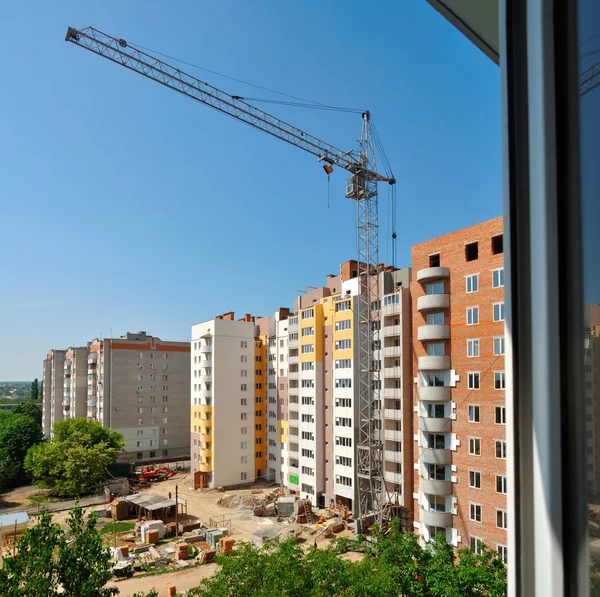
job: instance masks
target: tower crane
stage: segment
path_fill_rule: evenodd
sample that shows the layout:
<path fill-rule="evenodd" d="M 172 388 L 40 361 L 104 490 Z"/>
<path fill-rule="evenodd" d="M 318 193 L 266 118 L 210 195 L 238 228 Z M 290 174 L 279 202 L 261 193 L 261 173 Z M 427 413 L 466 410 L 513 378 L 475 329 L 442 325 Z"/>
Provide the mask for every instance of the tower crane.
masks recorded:
<path fill-rule="evenodd" d="M 316 156 L 329 176 L 335 165 L 351 173 L 346 185 L 346 197 L 355 200 L 358 274 L 359 279 L 358 306 L 358 350 L 359 386 L 358 391 L 356 464 L 358 507 L 354 508 L 359 530 L 365 520 L 374 520 L 380 523 L 387 517 L 389 498 L 383 474 L 382 409 L 379 368 L 374 361 L 373 345 L 378 344 L 379 333 L 372 307 L 379 299 L 378 182 L 387 183 L 394 188 L 396 181 L 385 158 L 385 174 L 377 172 L 375 150 L 383 148 L 368 111 L 362 112 L 362 130 L 357 150 L 344 151 L 258 108 L 239 96 L 231 95 L 163 61 L 120 38 L 116 38 L 90 27 L 79 29 L 68 27 L 65 39 L 70 42 L 142 75 L 197 101 Z M 394 195 L 392 191 L 392 214 L 395 214 Z M 392 246 L 396 236 L 393 228 Z"/>

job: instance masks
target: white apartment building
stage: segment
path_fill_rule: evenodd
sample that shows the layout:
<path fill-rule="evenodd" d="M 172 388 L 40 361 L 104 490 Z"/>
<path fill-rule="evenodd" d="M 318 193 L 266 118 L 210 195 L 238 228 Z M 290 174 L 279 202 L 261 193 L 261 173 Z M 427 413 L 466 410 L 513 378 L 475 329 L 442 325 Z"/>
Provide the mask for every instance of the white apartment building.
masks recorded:
<path fill-rule="evenodd" d="M 88 376 L 87 347 L 70 347 L 65 351 L 64 370 L 63 401 L 62 418 L 66 419 L 73 418 L 86 417 L 87 413 L 87 396 Z"/>
<path fill-rule="evenodd" d="M 48 353 L 43 365 L 43 378 L 44 382 L 43 395 L 43 409 L 42 424 L 45 437 L 51 438 L 52 428 L 55 423 L 62 419 L 63 409 L 64 375 L 64 364 L 66 351 L 51 349 Z"/>

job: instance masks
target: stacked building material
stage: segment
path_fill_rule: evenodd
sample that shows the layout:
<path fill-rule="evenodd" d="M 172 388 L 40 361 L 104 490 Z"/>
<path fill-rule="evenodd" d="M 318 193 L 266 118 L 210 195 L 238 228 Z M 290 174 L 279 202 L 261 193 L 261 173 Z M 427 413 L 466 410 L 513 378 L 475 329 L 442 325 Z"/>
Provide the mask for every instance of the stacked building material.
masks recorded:
<path fill-rule="evenodd" d="M 235 539 L 228 537 L 223 537 L 219 539 L 219 552 L 223 555 L 228 555 L 230 554 L 235 543 Z"/>

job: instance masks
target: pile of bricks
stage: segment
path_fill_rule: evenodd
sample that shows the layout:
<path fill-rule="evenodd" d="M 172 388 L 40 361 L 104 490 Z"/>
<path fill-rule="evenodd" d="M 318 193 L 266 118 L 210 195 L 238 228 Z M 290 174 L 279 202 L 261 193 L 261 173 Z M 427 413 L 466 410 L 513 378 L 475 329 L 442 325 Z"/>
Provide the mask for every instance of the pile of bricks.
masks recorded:
<path fill-rule="evenodd" d="M 226 555 L 230 554 L 235 543 L 235 540 L 229 537 L 224 537 L 219 540 L 219 550 L 221 554 Z"/>

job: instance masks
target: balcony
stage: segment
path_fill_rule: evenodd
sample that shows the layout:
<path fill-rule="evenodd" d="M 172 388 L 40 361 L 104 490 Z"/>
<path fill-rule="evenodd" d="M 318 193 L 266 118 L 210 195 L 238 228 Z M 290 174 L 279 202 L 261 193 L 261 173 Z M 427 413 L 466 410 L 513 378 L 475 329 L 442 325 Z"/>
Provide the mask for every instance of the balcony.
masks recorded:
<path fill-rule="evenodd" d="M 450 336 L 450 332 L 449 325 L 445 324 L 435 324 L 433 325 L 423 325 L 418 327 L 417 333 L 419 341 L 423 341 L 448 340 Z"/>
<path fill-rule="evenodd" d="M 383 329 L 383 336 L 385 337 L 400 336 L 401 334 L 401 325 L 393 325 L 389 326 L 384 326 Z"/>
<path fill-rule="evenodd" d="M 289 443 L 289 452 L 296 453 L 300 452 L 299 451 L 299 447 L 297 443 Z"/>
<path fill-rule="evenodd" d="M 450 368 L 450 357 L 446 355 L 442 356 L 422 356 L 418 358 L 418 370 L 446 370 Z"/>
<path fill-rule="evenodd" d="M 382 392 L 384 398 L 397 399 L 403 398 L 402 397 L 402 389 L 400 388 L 384 388 Z"/>
<path fill-rule="evenodd" d="M 390 409 L 386 408 L 385 410 L 384 408 L 384 419 L 393 420 L 402 420 L 402 411 L 397 409 Z"/>
<path fill-rule="evenodd" d="M 298 364 L 299 362 L 299 357 L 298 355 L 294 356 L 290 355 L 288 357 L 288 364 Z"/>
<path fill-rule="evenodd" d="M 450 269 L 446 267 L 429 267 L 417 271 L 417 281 L 422 284 L 429 283 L 449 278 L 450 274 Z"/>
<path fill-rule="evenodd" d="M 292 371 L 288 370 L 288 379 L 291 380 L 298 380 L 299 378 L 299 371 Z"/>
<path fill-rule="evenodd" d="M 420 485 L 420 490 L 424 493 L 432 495 L 441 496 L 448 496 L 452 494 L 452 488 L 451 481 L 445 480 L 427 479 L 421 478 L 419 483 Z"/>
<path fill-rule="evenodd" d="M 447 433 L 451 432 L 451 420 L 447 418 L 419 417 L 419 427 L 422 431 L 436 433 Z"/>
<path fill-rule="evenodd" d="M 212 344 L 206 345 L 205 343 L 201 343 L 201 344 L 199 347 L 199 351 L 202 353 L 211 353 L 212 351 Z"/>
<path fill-rule="evenodd" d="M 418 388 L 418 394 L 419 400 L 426 401 L 431 401 L 440 402 L 449 401 L 451 398 L 451 388 L 448 386 L 422 386 Z"/>
<path fill-rule="evenodd" d="M 396 441 L 402 441 L 402 431 L 397 430 L 385 429 L 384 432 L 384 436 L 385 440 Z"/>
<path fill-rule="evenodd" d="M 395 366 L 393 367 L 385 367 L 384 370 L 386 379 L 387 378 L 400 378 L 402 373 L 402 368 L 399 366 Z"/>
<path fill-rule="evenodd" d="M 387 357 L 398 357 L 402 356 L 402 347 L 400 346 L 385 346 L 384 349 L 384 356 Z"/>
<path fill-rule="evenodd" d="M 292 340 L 288 340 L 288 349 L 291 349 L 298 348 L 299 344 L 299 339 L 294 339 Z"/>
<path fill-rule="evenodd" d="M 417 310 L 421 312 L 443 310 L 448 309 L 450 305 L 450 299 L 449 294 L 428 294 L 417 298 Z"/>
<path fill-rule="evenodd" d="M 422 451 L 422 455 L 421 459 L 423 463 L 430 464 L 437 464 L 444 465 L 451 464 L 452 457 L 450 449 L 434 449 L 424 448 Z"/>
<path fill-rule="evenodd" d="M 384 470 L 384 478 L 388 483 L 392 483 L 396 485 L 403 485 L 403 480 L 402 473 L 398 473 L 393 471 Z"/>
<path fill-rule="evenodd" d="M 400 314 L 402 310 L 401 305 L 400 303 L 397 303 L 393 304 L 384 306 L 383 311 L 384 316 L 395 315 Z"/>
<path fill-rule="evenodd" d="M 438 527 L 452 527 L 452 512 L 434 512 L 428 511 L 421 507 L 420 512 L 420 519 L 421 523 L 431 526 Z"/>
<path fill-rule="evenodd" d="M 398 463 L 402 462 L 402 452 L 400 451 L 386 450 L 384 452 L 384 460 L 394 462 L 398 462 Z"/>

